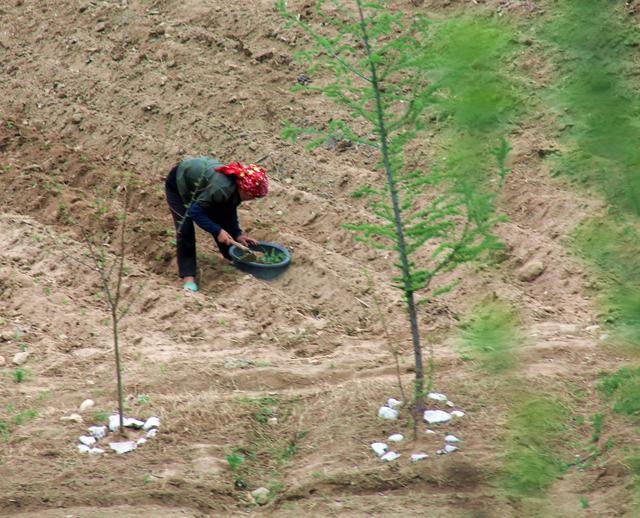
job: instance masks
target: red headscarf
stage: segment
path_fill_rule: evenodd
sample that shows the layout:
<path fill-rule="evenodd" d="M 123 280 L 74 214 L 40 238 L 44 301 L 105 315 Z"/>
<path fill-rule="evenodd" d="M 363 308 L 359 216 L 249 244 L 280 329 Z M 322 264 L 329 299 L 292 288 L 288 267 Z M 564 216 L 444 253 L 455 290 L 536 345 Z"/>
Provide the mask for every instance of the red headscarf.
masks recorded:
<path fill-rule="evenodd" d="M 239 162 L 216 168 L 215 170 L 226 175 L 235 175 L 238 189 L 251 195 L 256 198 L 266 196 L 268 192 L 268 179 L 265 169 L 253 164 L 245 165 Z"/>

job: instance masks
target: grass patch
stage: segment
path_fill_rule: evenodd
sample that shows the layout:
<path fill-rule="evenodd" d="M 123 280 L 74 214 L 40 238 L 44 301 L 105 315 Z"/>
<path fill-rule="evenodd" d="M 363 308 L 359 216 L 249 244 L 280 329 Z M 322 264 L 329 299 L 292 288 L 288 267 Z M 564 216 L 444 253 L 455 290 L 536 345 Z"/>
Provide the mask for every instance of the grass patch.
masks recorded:
<path fill-rule="evenodd" d="M 479 361 L 486 370 L 496 372 L 511 368 L 516 364 L 516 353 L 523 340 L 520 330 L 519 319 L 514 309 L 504 302 L 492 299 L 476 306 L 466 320 L 460 325 L 460 329 L 463 342 L 464 353 Z"/>
<path fill-rule="evenodd" d="M 264 485 L 275 494 L 283 489 L 283 470 L 298 452 L 301 443 L 309 433 L 305 430 L 296 430 L 292 419 L 293 413 L 289 402 L 284 402 L 274 397 L 262 397 L 260 398 L 242 398 L 237 401 L 245 415 L 241 427 L 245 432 L 245 436 L 240 444 L 230 449 L 229 454 L 225 457 L 231 473 L 233 484 L 236 489 L 252 489 Z"/>
<path fill-rule="evenodd" d="M 0 438 L 6 442 L 9 440 L 11 433 L 13 433 L 17 427 L 21 426 L 36 418 L 39 414 L 37 410 L 33 409 L 28 409 L 20 411 L 16 411 L 12 405 L 6 407 L 6 413 L 4 416 L 0 416 Z"/>
<path fill-rule="evenodd" d="M 608 219 L 592 219 L 584 221 L 574 232 L 572 243 L 575 250 L 598 270 L 594 275 L 598 277 L 603 287 L 599 301 L 605 310 L 604 322 L 610 325 L 622 342 L 632 345 L 637 344 L 640 339 L 640 257 L 638 246 L 640 239 L 640 232 L 633 226 L 613 217 Z"/>
<path fill-rule="evenodd" d="M 565 464 L 557 455 L 555 448 L 566 427 L 568 411 L 558 402 L 548 398 L 529 397 L 516 405 L 506 427 L 509 431 L 503 469 L 503 476 L 500 482 L 504 490 L 511 496 L 533 496 L 545 491 L 565 468 Z"/>
<path fill-rule="evenodd" d="M 632 501 L 630 505 L 632 511 L 638 511 L 640 508 L 640 451 L 636 449 L 636 450 L 625 458 L 621 463 L 626 467 L 631 479 L 631 483 Z M 636 514 L 632 515 L 636 517 Z"/>
<path fill-rule="evenodd" d="M 27 373 L 25 369 L 21 368 L 16 368 L 13 372 L 13 379 L 15 383 L 20 383 L 24 381 L 26 377 Z"/>
<path fill-rule="evenodd" d="M 629 416 L 636 416 L 640 414 L 640 368 L 634 368 L 622 367 L 616 373 L 603 377 L 597 387 L 608 397 L 613 399 L 613 411 Z"/>

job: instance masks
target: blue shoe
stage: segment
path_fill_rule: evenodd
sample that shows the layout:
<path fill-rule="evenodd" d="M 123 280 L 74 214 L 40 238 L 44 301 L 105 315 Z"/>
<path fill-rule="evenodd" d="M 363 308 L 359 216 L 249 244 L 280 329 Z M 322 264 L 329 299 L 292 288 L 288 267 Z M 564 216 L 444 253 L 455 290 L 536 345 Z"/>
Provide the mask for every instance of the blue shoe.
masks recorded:
<path fill-rule="evenodd" d="M 192 281 L 189 281 L 184 283 L 183 288 L 188 291 L 195 292 L 199 291 L 198 290 L 198 287 L 196 283 Z"/>

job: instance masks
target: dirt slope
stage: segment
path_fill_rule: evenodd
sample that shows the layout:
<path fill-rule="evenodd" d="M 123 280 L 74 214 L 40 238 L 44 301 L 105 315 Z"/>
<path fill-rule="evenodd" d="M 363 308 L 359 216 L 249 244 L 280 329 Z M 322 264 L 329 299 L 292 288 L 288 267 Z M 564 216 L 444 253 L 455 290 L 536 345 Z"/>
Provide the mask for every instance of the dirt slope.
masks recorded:
<path fill-rule="evenodd" d="M 589 330 L 597 318 L 585 289 L 590 277 L 566 251 L 563 240 L 580 219 L 603 208 L 548 176 L 540 151 L 550 144 L 547 128 L 539 122 L 524 125 L 513 137 L 512 172 L 500 204 L 511 220 L 498 229 L 508 248 L 508 258 L 494 270 L 467 268 L 461 286 L 433 307 L 421 309 L 422 326 L 436 337 L 437 384 L 470 418 L 455 423 L 455 432 L 466 438 L 464 452 L 401 468 L 379 464 L 367 446 L 395 429 L 376 418 L 377 407 L 397 392 L 393 365 L 365 271 L 370 271 L 393 337 L 401 347 L 404 384 L 409 387 L 411 358 L 399 295 L 387 283 L 394 274 L 392 258 L 359 245 L 340 225 L 363 216 L 364 207 L 348 193 L 379 177 L 365 148 L 325 146 L 311 153 L 278 138 L 284 118 L 300 124 L 324 123 L 336 111 L 319 97 L 289 92 L 302 70 L 290 58 L 304 39 L 284 27 L 271 1 L 131 1 L 11 0 L 0 5 L 1 189 L 0 240 L 0 355 L 5 359 L 0 386 L 0 417 L 8 421 L 24 413 L 0 448 L 0 516 L 231 516 L 246 511 L 245 492 L 236 488 L 224 456 L 251 441 L 259 445 L 255 470 L 247 473 L 249 486 L 271 484 L 279 497 L 265 509 L 250 511 L 278 516 L 452 516 L 497 517 L 522 516 L 521 511 L 496 494 L 494 482 L 501 458 L 501 426 L 507 407 L 492 381 L 461 358 L 450 330 L 465 311 L 491 293 L 519 307 L 528 339 L 520 374 L 543 392 L 566 391 L 569 385 L 582 388 L 592 397 L 596 371 L 618 365 L 621 359 L 601 351 L 598 333 Z M 241 209 L 244 228 L 257 237 L 280 241 L 293 251 L 294 263 L 285 275 L 271 282 L 259 281 L 225 265 L 206 236 L 199 234 L 203 290 L 195 295 L 182 294 L 177 281 L 162 179 L 179 157 L 209 153 L 225 161 L 262 159 L 272 178 L 272 194 Z M 76 439 L 99 413 L 115 411 L 111 338 L 95 274 L 76 261 L 84 254 L 77 225 L 93 228 L 92 205 L 114 186 L 114 172 L 127 171 L 139 182 L 133 196 L 134 231 L 125 289 L 131 293 L 144 284 L 123 324 L 124 374 L 131 413 L 162 417 L 160 436 L 129 456 L 84 457 L 76 452 Z M 613 516 L 624 511 L 625 499 L 617 496 L 618 473 L 600 475 L 611 483 L 593 486 L 591 516 Z M 598 473 L 574 473 L 552 492 L 551 502 L 578 501 L 582 490 Z M 24 382 L 14 383 L 11 359 L 23 346 L 30 352 Z M 88 397 L 97 403 L 83 424 L 60 422 Z M 546 264 L 544 274 L 532 281 L 521 281 L 519 270 L 533 258 Z M 425 434 L 402 450 L 405 459 L 416 449 L 434 450 L 438 446 Z M 276 418 L 268 434 L 255 421 L 256 412 Z M 450 3 L 426 2 L 423 9 L 451 9 Z M 407 0 L 397 8 L 413 9 Z"/>

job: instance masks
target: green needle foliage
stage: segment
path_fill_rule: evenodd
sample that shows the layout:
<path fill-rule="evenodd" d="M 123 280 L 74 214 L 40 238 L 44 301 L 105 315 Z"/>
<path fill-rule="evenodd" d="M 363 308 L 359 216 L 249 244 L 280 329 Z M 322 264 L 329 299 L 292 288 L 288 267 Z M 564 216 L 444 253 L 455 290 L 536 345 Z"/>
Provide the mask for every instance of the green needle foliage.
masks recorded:
<path fill-rule="evenodd" d="M 640 38 L 639 31 L 628 22 L 623 22 L 622 16 L 615 8 L 621 4 L 610 0 L 565 0 L 553 8 L 553 17 L 541 32 L 556 45 L 563 59 L 561 80 L 557 86 L 557 98 L 562 108 L 567 110 L 565 117 L 572 143 L 570 151 L 561 161 L 559 169 L 591 185 L 602 189 L 613 207 L 640 216 L 640 126 L 638 122 L 640 111 L 636 79 L 630 77 Z"/>
<path fill-rule="evenodd" d="M 503 131 L 505 126 L 513 117 L 517 101 L 517 95 L 505 74 L 505 57 L 512 52 L 512 31 L 504 24 L 490 19 L 462 17 L 442 22 L 433 26 L 430 39 L 430 52 L 427 56 L 431 79 L 435 82 L 439 91 L 448 95 L 438 95 L 438 105 L 440 117 L 450 118 L 454 127 L 476 136 L 486 135 L 496 130 Z"/>
<path fill-rule="evenodd" d="M 479 133 L 494 125 L 505 103 L 498 84 L 469 86 L 454 92 L 469 63 L 483 64 L 474 57 L 486 55 L 480 50 L 484 44 L 497 52 L 503 44 L 499 30 L 488 34 L 478 42 L 467 41 L 462 37 L 465 27 L 460 27 L 456 47 L 448 50 L 451 56 L 461 56 L 461 64 L 439 73 L 433 56 L 442 48 L 432 46 L 428 21 L 420 15 L 410 17 L 386 7 L 385 2 L 317 0 L 315 15 L 323 28 L 317 30 L 303 18 L 287 11 L 284 0 L 278 0 L 278 6 L 283 16 L 304 30 L 314 43 L 312 48 L 299 53 L 298 58 L 310 65 L 310 75 L 322 68 L 331 74 L 322 86 L 299 87 L 323 93 L 334 102 L 347 108 L 350 118 L 335 118 L 328 122 L 326 133 L 287 124 L 282 135 L 293 140 L 303 134 L 315 134 L 311 147 L 326 142 L 327 135 L 374 147 L 379 157 L 379 167 L 384 173 L 384 182 L 359 190 L 370 199 L 371 221 L 345 226 L 357 232 L 359 239 L 375 248 L 396 251 L 399 274 L 393 284 L 404 293 L 415 358 L 415 416 L 423 408 L 423 395 L 432 383 L 432 369 L 426 383 L 416 306 L 450 290 L 455 283 L 433 286 L 434 279 L 483 253 L 501 247 L 491 230 L 501 218 L 496 215 L 494 200 L 508 173 L 504 163 L 510 148 L 504 140 L 492 152 L 497 168 L 497 180 L 491 189 L 488 181 L 480 182 L 476 171 L 487 168 L 485 163 L 474 169 L 461 160 L 449 160 L 427 169 L 405 163 L 405 151 L 427 127 L 426 121 L 441 105 L 464 125 Z M 467 142 L 473 142 L 473 134 L 468 131 Z M 490 115 L 496 105 L 499 113 Z M 373 132 L 375 141 L 368 138 Z"/>

